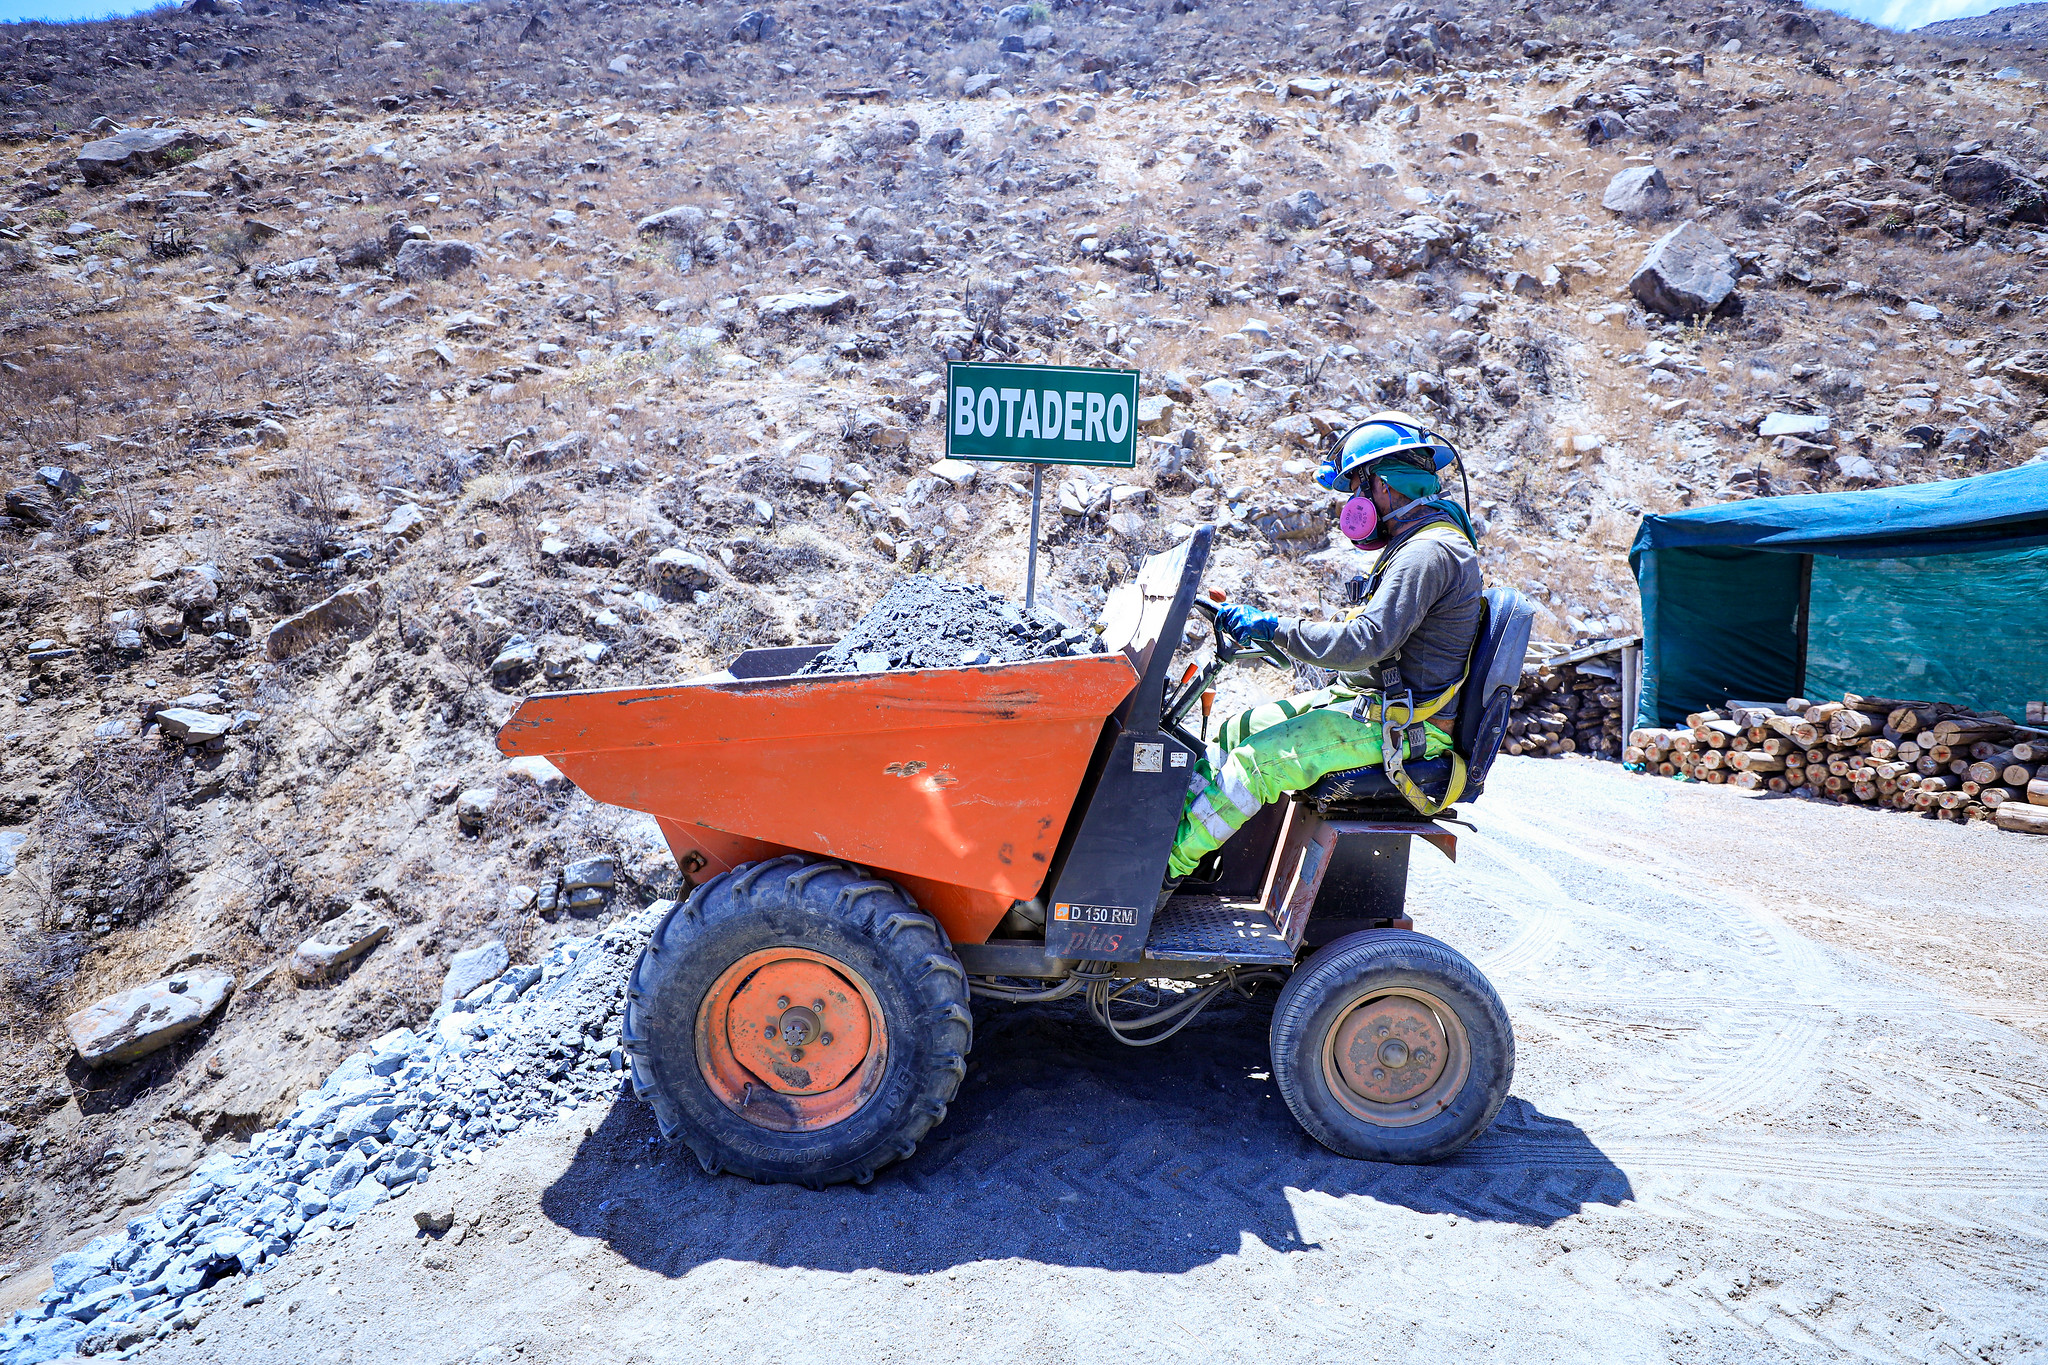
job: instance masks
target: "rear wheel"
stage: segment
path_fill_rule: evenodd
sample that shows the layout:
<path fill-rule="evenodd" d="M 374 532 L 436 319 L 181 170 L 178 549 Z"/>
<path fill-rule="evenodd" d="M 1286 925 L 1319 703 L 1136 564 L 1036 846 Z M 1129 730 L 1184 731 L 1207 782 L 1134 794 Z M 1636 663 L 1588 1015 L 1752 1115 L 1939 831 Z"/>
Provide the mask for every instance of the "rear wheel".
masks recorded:
<path fill-rule="evenodd" d="M 864 1182 L 886 1163 L 905 1156 L 944 1114 L 963 1077 L 972 1031 L 965 977 L 940 927 L 895 886 L 840 863 L 789 856 L 736 869 L 696 890 L 652 935 L 629 985 L 623 1038 L 637 1094 L 650 1102 L 665 1136 L 688 1143 L 707 1172 L 729 1171 L 758 1180 L 824 1185 L 849 1180 Z"/>
<path fill-rule="evenodd" d="M 1285 1101 L 1301 1126 L 1324 1145 L 1348 1157 L 1421 1164 L 1450 1155 L 1485 1130 L 1500 1109 L 1512 1081 L 1514 1046 L 1510 1023 L 1499 998 L 1477 968 L 1449 946 L 1414 932 L 1386 929 L 1351 934 L 1322 948 L 1294 973 L 1280 994 L 1271 1025 L 1272 1073 Z"/>

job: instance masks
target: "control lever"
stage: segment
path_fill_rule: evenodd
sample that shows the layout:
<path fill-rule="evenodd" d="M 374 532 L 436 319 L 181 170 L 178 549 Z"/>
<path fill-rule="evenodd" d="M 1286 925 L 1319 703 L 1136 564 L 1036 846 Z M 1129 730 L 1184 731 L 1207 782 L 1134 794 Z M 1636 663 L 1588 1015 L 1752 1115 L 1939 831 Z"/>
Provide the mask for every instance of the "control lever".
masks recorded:
<path fill-rule="evenodd" d="M 1218 606 L 1228 599 L 1220 590 L 1209 589 L 1195 597 L 1193 605 L 1210 619 L 1215 639 L 1215 647 L 1218 663 L 1228 664 L 1243 656 L 1253 661 L 1291 672 L 1293 663 L 1264 643 L 1239 641 L 1223 628 L 1218 617 Z"/>

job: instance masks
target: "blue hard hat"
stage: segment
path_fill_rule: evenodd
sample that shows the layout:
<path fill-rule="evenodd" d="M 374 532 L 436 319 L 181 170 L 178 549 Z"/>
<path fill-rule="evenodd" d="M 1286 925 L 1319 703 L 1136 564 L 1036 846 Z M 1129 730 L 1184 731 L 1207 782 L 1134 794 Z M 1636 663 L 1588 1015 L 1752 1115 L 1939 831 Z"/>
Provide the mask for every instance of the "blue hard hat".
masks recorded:
<path fill-rule="evenodd" d="M 1336 449 L 1324 467 L 1337 482 L 1347 483 L 1381 461 L 1391 458 L 1441 473 L 1457 459 L 1457 451 L 1446 438 L 1427 429 L 1403 412 L 1382 412 L 1353 425 L 1337 439 Z"/>

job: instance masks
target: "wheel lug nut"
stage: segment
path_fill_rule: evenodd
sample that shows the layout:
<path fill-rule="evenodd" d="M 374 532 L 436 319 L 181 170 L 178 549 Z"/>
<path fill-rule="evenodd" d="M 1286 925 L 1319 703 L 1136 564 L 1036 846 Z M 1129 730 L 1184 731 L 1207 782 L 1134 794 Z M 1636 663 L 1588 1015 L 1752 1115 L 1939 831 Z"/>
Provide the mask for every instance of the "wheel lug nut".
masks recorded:
<path fill-rule="evenodd" d="M 818 1041 L 821 1046 L 829 1046 L 833 1040 L 831 1033 L 825 1033 L 820 1035 Z"/>
<path fill-rule="evenodd" d="M 792 1048 L 790 1052 L 791 1061 L 801 1061 L 803 1053 L 801 1048 Z"/>
<path fill-rule="evenodd" d="M 789 999 L 786 995 L 777 998 L 776 1007 L 779 1009 L 787 1009 L 790 1003 Z"/>
<path fill-rule="evenodd" d="M 812 1007 L 814 1011 L 822 1013 L 826 1007 L 824 999 L 819 999 L 814 1001 Z"/>

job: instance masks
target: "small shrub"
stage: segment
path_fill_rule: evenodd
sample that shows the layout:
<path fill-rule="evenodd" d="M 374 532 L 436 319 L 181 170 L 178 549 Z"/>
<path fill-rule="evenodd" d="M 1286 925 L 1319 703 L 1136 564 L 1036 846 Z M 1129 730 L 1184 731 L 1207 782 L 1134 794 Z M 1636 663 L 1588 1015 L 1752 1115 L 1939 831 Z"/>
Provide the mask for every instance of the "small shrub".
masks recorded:
<path fill-rule="evenodd" d="M 273 535 L 281 548 L 310 563 L 325 560 L 334 552 L 341 517 L 339 504 L 340 484 L 332 471 L 306 457 L 295 462 L 286 478 L 279 482 L 278 493 L 286 518 Z"/>
<path fill-rule="evenodd" d="M 40 822 L 46 844 L 44 930 L 86 928 L 86 917 L 135 924 L 157 909 L 182 878 L 172 861 L 172 805 L 186 784 L 174 758 L 161 748 L 110 745 L 93 748 L 73 764 L 63 794 Z"/>

